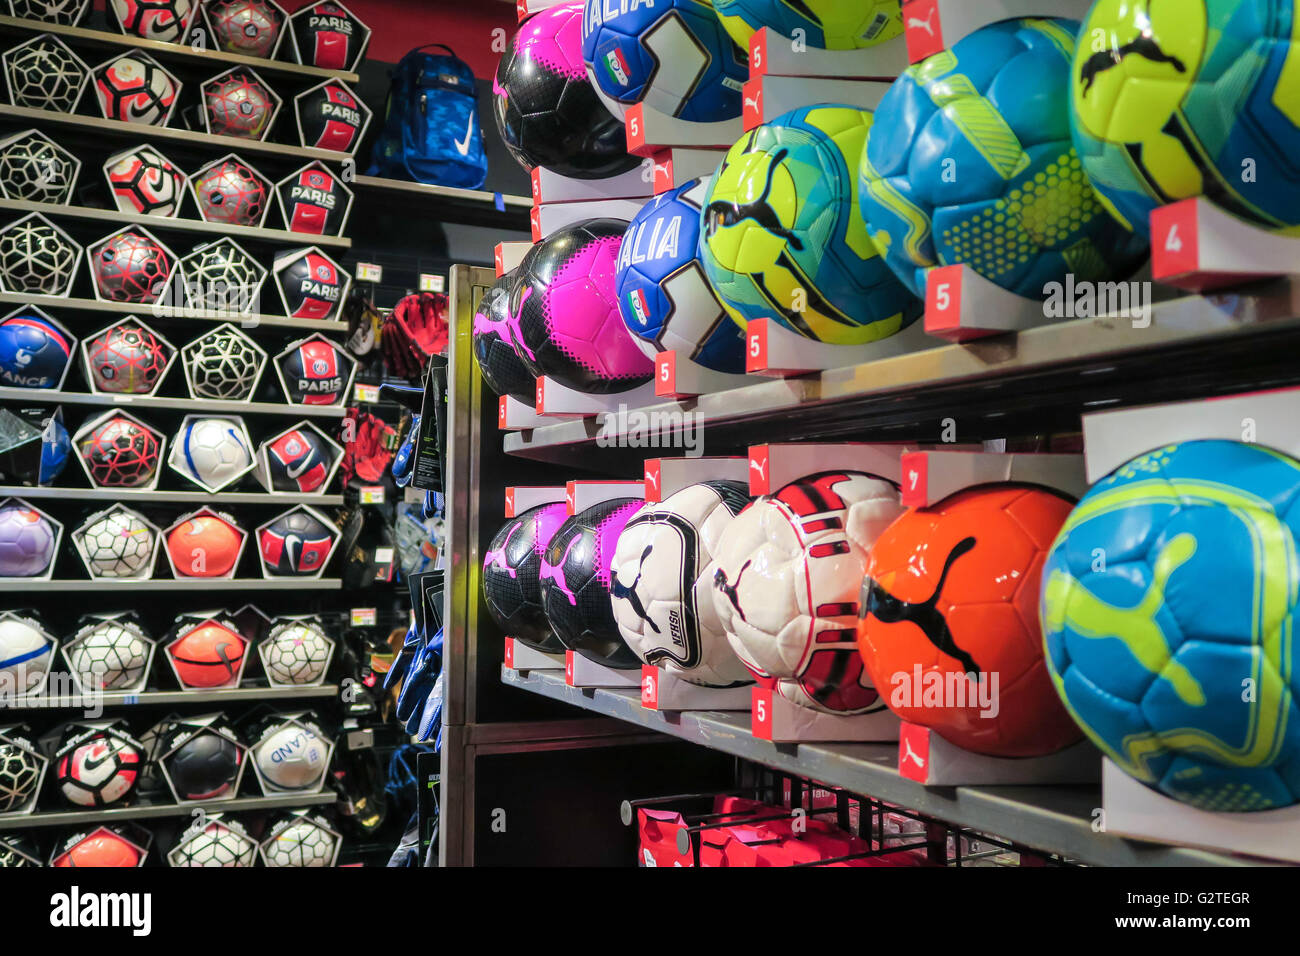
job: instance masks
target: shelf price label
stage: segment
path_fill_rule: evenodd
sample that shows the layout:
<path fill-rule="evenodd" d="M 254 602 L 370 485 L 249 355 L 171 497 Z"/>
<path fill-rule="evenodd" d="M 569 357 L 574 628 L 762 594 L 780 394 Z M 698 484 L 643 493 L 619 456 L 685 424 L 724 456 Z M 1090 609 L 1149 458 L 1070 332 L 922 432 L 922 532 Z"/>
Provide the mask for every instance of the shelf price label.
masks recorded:
<path fill-rule="evenodd" d="M 420 274 L 419 279 L 419 291 L 436 294 L 445 292 L 446 282 L 444 275 L 434 274 Z"/>
<path fill-rule="evenodd" d="M 363 403 L 375 403 L 380 401 L 380 391 L 379 386 L 371 384 L 357 382 L 354 387 L 354 397 L 355 401 Z"/>
<path fill-rule="evenodd" d="M 904 454 L 901 459 L 902 475 L 901 503 L 906 507 L 925 507 L 928 503 L 928 470 L 929 458 L 923 451 Z"/>
<path fill-rule="evenodd" d="M 385 501 L 385 488 L 381 485 L 375 485 L 373 486 L 365 486 L 360 489 L 360 500 L 363 505 L 383 504 Z"/>
<path fill-rule="evenodd" d="M 514 660 L 514 640 L 510 637 L 506 637 L 504 641 L 504 663 L 507 668 L 511 669 L 515 669 Z"/>
<path fill-rule="evenodd" d="M 1153 272 L 1156 278 L 1178 277 L 1198 272 L 1200 268 L 1197 201 L 1193 198 L 1157 208 L 1150 215 Z"/>
<path fill-rule="evenodd" d="M 651 710 L 658 710 L 658 685 L 659 669 L 652 665 L 643 665 L 641 681 L 641 703 L 643 708 Z"/>
<path fill-rule="evenodd" d="M 656 353 L 656 385 L 655 392 L 657 396 L 673 396 L 676 392 L 676 351 L 670 350 Z"/>
<path fill-rule="evenodd" d="M 377 618 L 377 613 L 376 608 L 372 607 L 366 608 L 353 608 L 350 612 L 350 626 L 355 627 L 367 627 L 375 625 Z"/>
<path fill-rule="evenodd" d="M 962 287 L 963 265 L 934 267 L 927 274 L 924 325 L 927 332 L 933 334 L 960 329 L 962 316 Z"/>
<path fill-rule="evenodd" d="M 771 740 L 773 736 L 773 693 L 771 689 L 759 688 L 755 687 L 752 691 L 751 706 L 751 731 L 754 737 L 765 740 Z"/>
<path fill-rule="evenodd" d="M 377 283 L 382 281 L 383 270 L 381 266 L 371 263 L 358 263 L 356 275 L 357 280 L 362 282 Z"/>

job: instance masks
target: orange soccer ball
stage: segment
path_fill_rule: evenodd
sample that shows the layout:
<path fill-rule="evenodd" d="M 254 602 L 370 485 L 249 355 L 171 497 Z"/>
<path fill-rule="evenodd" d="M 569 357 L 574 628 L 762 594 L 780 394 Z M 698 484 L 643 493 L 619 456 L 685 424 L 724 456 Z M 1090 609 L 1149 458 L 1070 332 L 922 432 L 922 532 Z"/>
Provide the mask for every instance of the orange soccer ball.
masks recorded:
<path fill-rule="evenodd" d="M 930 728 L 955 745 L 979 753 L 1007 757 L 1037 756 L 1055 752 L 1077 741 L 1082 735 L 1060 702 L 1047 673 L 1038 615 L 1041 571 L 1047 552 L 1073 505 L 1051 491 L 1020 485 L 992 485 L 960 492 L 932 507 L 910 510 L 888 527 L 869 552 L 860 610 L 858 643 L 867 671 L 891 709 L 904 720 Z"/>

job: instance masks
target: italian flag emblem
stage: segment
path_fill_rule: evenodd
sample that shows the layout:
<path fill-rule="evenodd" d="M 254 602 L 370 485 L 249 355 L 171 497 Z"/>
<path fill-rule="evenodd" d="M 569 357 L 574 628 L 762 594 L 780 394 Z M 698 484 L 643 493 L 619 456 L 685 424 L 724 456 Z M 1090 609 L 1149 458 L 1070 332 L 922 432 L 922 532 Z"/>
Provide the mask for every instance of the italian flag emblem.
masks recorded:
<path fill-rule="evenodd" d="M 639 289 L 634 289 L 628 295 L 629 304 L 640 325 L 647 326 L 649 319 L 649 310 L 648 303 L 643 291 Z"/>
<path fill-rule="evenodd" d="M 610 80 L 622 87 L 626 87 L 630 85 L 628 65 L 620 49 L 616 48 L 606 52 L 603 60 L 607 74 Z"/>

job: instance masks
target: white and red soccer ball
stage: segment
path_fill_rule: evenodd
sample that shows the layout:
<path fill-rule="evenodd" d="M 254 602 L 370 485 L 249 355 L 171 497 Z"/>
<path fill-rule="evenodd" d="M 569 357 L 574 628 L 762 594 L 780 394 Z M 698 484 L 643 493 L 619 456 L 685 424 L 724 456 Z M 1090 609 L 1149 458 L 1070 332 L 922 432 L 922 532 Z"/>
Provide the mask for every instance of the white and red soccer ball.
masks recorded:
<path fill-rule="evenodd" d="M 180 82 L 157 61 L 141 51 L 130 51 L 101 65 L 94 70 L 95 91 L 102 115 L 107 119 L 149 126 L 164 126 L 168 123 L 181 88 Z"/>

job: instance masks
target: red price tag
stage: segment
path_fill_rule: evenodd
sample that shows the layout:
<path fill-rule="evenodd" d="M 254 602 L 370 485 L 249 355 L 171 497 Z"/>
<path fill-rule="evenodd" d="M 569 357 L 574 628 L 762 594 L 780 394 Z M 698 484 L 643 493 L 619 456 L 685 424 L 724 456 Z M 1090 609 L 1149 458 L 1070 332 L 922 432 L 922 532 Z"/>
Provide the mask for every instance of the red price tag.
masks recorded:
<path fill-rule="evenodd" d="M 507 396 L 499 396 L 498 405 L 498 421 L 499 429 L 506 429 L 508 424 L 507 405 Z"/>
<path fill-rule="evenodd" d="M 527 5 L 527 0 L 516 0 L 516 8 L 518 21 L 522 21 L 526 17 L 528 12 Z"/>
<path fill-rule="evenodd" d="M 540 220 L 540 209 L 538 205 L 534 205 L 530 212 L 530 224 L 533 242 L 538 242 L 542 239 Z"/>
<path fill-rule="evenodd" d="M 535 205 L 541 203 L 542 199 L 541 195 L 540 176 L 540 166 L 532 170 L 530 176 L 532 188 L 532 196 Z"/>
<path fill-rule="evenodd" d="M 928 272 L 926 286 L 925 329 L 927 333 L 939 335 L 961 329 L 961 313 L 963 265 L 953 265 L 934 268 Z"/>
<path fill-rule="evenodd" d="M 646 146 L 643 105 L 638 103 L 632 106 L 625 115 L 626 135 L 628 152 L 635 153 Z"/>
<path fill-rule="evenodd" d="M 507 668 L 514 669 L 514 640 L 506 636 L 504 644 L 505 648 L 504 653 L 504 663 Z"/>
<path fill-rule="evenodd" d="M 574 679 L 575 653 L 573 650 L 566 650 L 565 659 L 565 678 L 567 686 L 574 686 Z"/>
<path fill-rule="evenodd" d="M 505 491 L 505 517 L 510 518 L 515 518 L 515 488 L 511 487 L 507 487 Z"/>
<path fill-rule="evenodd" d="M 749 479 L 750 493 L 755 496 L 769 494 L 771 490 L 770 475 L 769 445 L 750 446 L 749 453 Z"/>
<path fill-rule="evenodd" d="M 762 372 L 768 369 L 768 319 L 761 318 L 748 321 L 746 332 L 746 372 Z"/>
<path fill-rule="evenodd" d="M 676 351 L 669 350 L 657 353 L 656 360 L 655 394 L 659 396 L 672 396 L 676 394 Z"/>
<path fill-rule="evenodd" d="M 641 702 L 644 709 L 658 710 L 658 668 L 651 665 L 643 665 L 641 681 Z"/>
<path fill-rule="evenodd" d="M 751 78 L 765 75 L 767 67 L 767 41 L 768 31 L 764 29 L 759 29 L 752 34 L 750 40 L 750 72 Z"/>
<path fill-rule="evenodd" d="M 906 40 L 910 63 L 916 63 L 945 49 L 941 26 L 937 0 L 905 0 L 903 7 Z"/>
<path fill-rule="evenodd" d="M 545 392 L 544 388 L 545 378 L 543 375 L 536 378 L 536 387 L 535 410 L 538 414 L 545 414 Z"/>
<path fill-rule="evenodd" d="M 571 516 L 575 514 L 576 483 L 572 481 L 566 483 L 565 497 L 567 514 Z"/>
<path fill-rule="evenodd" d="M 757 738 L 769 741 L 773 739 L 773 690 L 755 687 L 752 691 L 751 704 L 751 732 Z"/>
<path fill-rule="evenodd" d="M 661 470 L 661 459 L 650 459 L 645 461 L 645 473 L 644 480 L 645 490 L 644 495 L 647 503 L 657 503 L 662 500 L 660 488 Z"/>
<path fill-rule="evenodd" d="M 501 244 L 497 244 L 494 253 L 495 271 L 498 278 L 502 277 L 505 273 L 504 263 L 503 248 Z"/>
<path fill-rule="evenodd" d="M 746 131 L 752 130 L 763 124 L 762 113 L 762 101 L 763 93 L 762 78 L 759 77 L 746 82 L 743 88 L 743 126 Z"/>
<path fill-rule="evenodd" d="M 1197 272 L 1200 268 L 1197 200 L 1190 199 L 1154 209 L 1151 214 L 1152 268 L 1155 279 L 1173 278 Z"/>
<path fill-rule="evenodd" d="M 658 195 L 671 190 L 674 186 L 673 161 L 671 150 L 664 150 L 655 153 L 651 159 L 654 169 L 654 194 Z"/>
<path fill-rule="evenodd" d="M 930 729 L 920 725 L 903 722 L 900 727 L 899 750 L 899 773 L 905 778 L 924 783 L 929 777 L 930 739 Z"/>
<path fill-rule="evenodd" d="M 901 503 L 906 507 L 924 507 L 928 502 L 928 455 L 923 452 L 911 452 L 903 455 L 901 459 L 902 482 Z"/>

